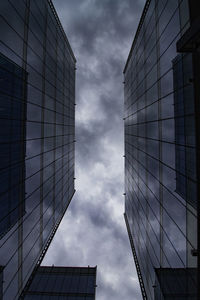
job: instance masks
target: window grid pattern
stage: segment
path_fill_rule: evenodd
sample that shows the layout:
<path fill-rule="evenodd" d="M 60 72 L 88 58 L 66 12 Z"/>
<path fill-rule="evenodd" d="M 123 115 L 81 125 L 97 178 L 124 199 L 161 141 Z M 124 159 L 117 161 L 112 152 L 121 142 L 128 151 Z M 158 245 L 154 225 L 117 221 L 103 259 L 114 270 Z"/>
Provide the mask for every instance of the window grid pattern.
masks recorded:
<path fill-rule="evenodd" d="M 86 267 L 56 267 L 52 266 L 52 267 L 43 266 L 38 268 L 28 289 L 25 293 L 24 299 L 49 299 L 49 297 L 52 299 L 65 299 L 69 300 L 84 299 L 95 299 L 96 277 L 96 267 L 92 268 L 93 267 L 84 268 Z"/>
<path fill-rule="evenodd" d="M 193 59 L 191 54 L 178 55 L 176 51 L 176 43 L 190 25 L 187 1 L 163 1 L 152 0 L 147 2 L 124 70 L 125 82 L 124 94 L 125 146 L 125 210 L 139 263 L 148 299 L 154 299 L 156 278 L 155 269 L 162 268 L 178 268 L 184 270 L 188 277 L 196 276 L 194 272 L 186 272 L 187 268 L 196 269 L 197 258 L 193 256 L 191 250 L 197 248 L 197 201 L 196 190 L 197 180 L 196 176 L 195 127 L 193 84 L 191 79 L 193 75 Z M 183 281 L 177 278 L 176 284 L 180 291 L 184 285 Z M 196 278 L 191 278 L 195 282 Z"/>
<path fill-rule="evenodd" d="M 0 194 L 1 208 L 6 202 L 6 195 L 12 190 L 12 204 L 0 219 L 0 224 L 14 218 L 14 221 L 8 227 L 9 231 L 4 230 L 0 243 L 0 262 L 4 267 L 3 299 L 17 299 L 30 275 L 54 228 L 61 218 L 74 193 L 74 159 L 75 125 L 75 58 L 50 0 L 41 1 L 25 0 L 14 1 L 7 0 L 0 3 L 0 32 L 1 36 L 0 47 L 1 56 L 14 64 L 24 75 L 13 74 L 12 70 L 6 69 L 6 64 L 0 63 L 0 74 L 7 72 L 9 77 L 15 76 L 15 80 L 27 91 L 25 96 L 19 93 L 16 84 L 6 89 L 1 85 L 0 97 L 2 105 L 10 105 L 14 102 L 16 107 L 21 105 L 26 110 L 25 116 L 18 110 L 12 115 L 2 116 L 0 121 L 15 124 L 23 122 L 23 135 L 15 134 L 5 140 L 2 130 L 0 139 L 1 149 L 15 148 L 17 153 L 16 144 L 24 148 L 24 156 L 17 156 L 12 160 L 0 166 L 0 176 L 2 181 L 7 173 L 15 174 L 23 169 L 23 174 L 15 177 L 8 187 L 4 186 L 4 190 L 1 189 Z M 14 192 L 20 186 L 24 187 L 24 193 L 17 198 Z M 11 252 L 6 253 L 9 247 Z"/>
<path fill-rule="evenodd" d="M 21 199 L 23 199 L 25 191 L 24 186 L 25 166 L 24 162 L 25 154 L 24 130 L 25 126 L 24 116 L 26 115 L 26 101 L 16 101 L 16 96 L 21 97 L 21 99 L 25 99 L 26 95 L 26 83 L 25 85 L 26 75 L 24 70 L 9 60 L 3 55 L 0 54 L 0 99 L 1 103 L 0 116 L 0 132 L 1 140 L 5 142 L 1 144 L 0 152 L 1 162 L 1 171 L 0 199 L 1 203 L 0 224 L 0 237 L 4 236 L 9 229 L 16 223 L 21 216 L 18 207 L 20 203 Z M 19 167 L 13 170 L 13 165 L 21 160 L 22 162 Z M 10 91 L 9 95 L 4 95 L 7 90 Z M 19 119 L 15 119 L 17 114 Z M 24 207 L 23 212 L 24 214 Z"/>

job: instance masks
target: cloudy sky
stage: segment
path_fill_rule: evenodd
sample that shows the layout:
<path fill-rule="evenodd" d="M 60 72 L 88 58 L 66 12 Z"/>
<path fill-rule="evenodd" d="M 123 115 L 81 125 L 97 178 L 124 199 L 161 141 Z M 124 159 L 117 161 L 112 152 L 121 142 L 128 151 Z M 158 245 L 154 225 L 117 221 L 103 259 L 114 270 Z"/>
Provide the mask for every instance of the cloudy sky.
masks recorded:
<path fill-rule="evenodd" d="M 77 60 L 76 97 L 76 179 L 76 193 L 55 237 L 43 263 L 48 265 L 79 266 L 97 266 L 97 300 L 105 300 L 110 299 L 119 300 L 123 299 L 130 300 L 137 300 L 141 299 L 140 291 L 123 216 L 124 211 L 123 160 L 124 145 L 123 140 L 123 70 L 145 1 L 144 0 L 53 0 L 54 4 L 69 40 Z"/>

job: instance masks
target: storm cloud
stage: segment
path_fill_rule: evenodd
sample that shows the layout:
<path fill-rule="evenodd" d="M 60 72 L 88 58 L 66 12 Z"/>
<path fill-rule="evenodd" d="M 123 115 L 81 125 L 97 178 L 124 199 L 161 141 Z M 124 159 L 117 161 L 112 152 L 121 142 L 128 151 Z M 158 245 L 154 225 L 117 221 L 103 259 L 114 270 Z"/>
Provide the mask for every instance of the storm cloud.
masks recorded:
<path fill-rule="evenodd" d="M 54 0 L 54 5 L 77 59 L 76 88 L 76 188 L 76 193 L 65 216 L 43 263 L 49 265 L 78 266 L 97 265 L 97 300 L 113 299 L 118 300 L 141 299 L 139 286 L 123 217 L 124 207 L 124 181 L 123 158 L 124 148 L 123 125 L 123 70 L 139 20 L 145 0 L 68 0 Z"/>

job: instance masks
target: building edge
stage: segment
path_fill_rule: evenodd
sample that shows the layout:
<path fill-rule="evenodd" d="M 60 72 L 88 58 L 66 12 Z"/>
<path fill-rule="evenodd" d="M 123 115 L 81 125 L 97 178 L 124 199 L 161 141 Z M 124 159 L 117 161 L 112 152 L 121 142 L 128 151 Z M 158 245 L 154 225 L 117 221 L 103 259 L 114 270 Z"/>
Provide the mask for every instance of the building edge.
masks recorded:
<path fill-rule="evenodd" d="M 137 256 L 133 240 L 133 238 L 132 238 L 129 224 L 128 219 L 126 215 L 126 213 L 124 213 L 125 224 L 126 224 L 128 234 L 133 256 L 135 264 L 138 277 L 141 291 L 142 296 L 143 300 L 147 300 L 148 299 L 147 296 L 143 280 L 139 264 L 137 257 Z"/>
<path fill-rule="evenodd" d="M 74 54 L 68 39 L 66 34 L 61 23 L 55 8 L 53 3 L 52 0 L 48 0 L 48 3 L 55 17 L 57 23 L 63 35 L 63 36 L 67 43 L 70 53 L 71 54 L 73 59 L 75 63 L 77 62 Z"/>
<path fill-rule="evenodd" d="M 137 30 L 135 34 L 135 36 L 132 43 L 131 48 L 129 52 L 127 60 L 124 68 L 123 73 L 125 73 L 131 56 L 133 50 L 136 42 L 142 25 L 148 9 L 149 5 L 151 1 L 152 0 L 146 0 L 146 2 L 143 10 L 142 13 Z"/>
<path fill-rule="evenodd" d="M 47 251 L 54 237 L 61 222 L 65 214 L 67 209 L 69 206 L 74 195 L 76 191 L 75 189 L 63 213 L 59 221 L 56 223 L 54 228 L 47 241 L 46 245 L 41 254 L 37 262 L 35 267 L 34 268 L 24 288 L 19 297 L 19 300 L 23 300 L 25 295 L 25 293 L 29 288 L 32 281 L 34 277 L 34 276 L 42 262 Z"/>

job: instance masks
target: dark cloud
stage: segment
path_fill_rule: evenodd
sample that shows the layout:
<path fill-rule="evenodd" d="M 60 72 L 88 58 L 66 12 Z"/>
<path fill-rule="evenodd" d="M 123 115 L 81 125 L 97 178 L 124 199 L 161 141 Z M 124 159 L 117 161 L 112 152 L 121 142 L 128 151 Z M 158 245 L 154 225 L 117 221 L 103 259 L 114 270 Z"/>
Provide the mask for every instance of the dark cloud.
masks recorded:
<path fill-rule="evenodd" d="M 97 285 L 97 300 L 113 299 L 117 300 L 126 299 L 141 299 L 140 292 L 130 247 L 123 217 L 124 207 L 124 200 L 122 195 L 124 191 L 123 175 L 123 153 L 124 149 L 123 140 L 123 70 L 145 1 L 141 0 L 134 1 L 128 0 L 75 0 L 71 1 L 59 0 L 53 1 L 71 45 L 77 59 L 76 100 L 77 105 L 76 116 L 76 186 L 77 192 L 51 246 L 44 263 L 58 265 L 98 265 Z"/>

